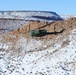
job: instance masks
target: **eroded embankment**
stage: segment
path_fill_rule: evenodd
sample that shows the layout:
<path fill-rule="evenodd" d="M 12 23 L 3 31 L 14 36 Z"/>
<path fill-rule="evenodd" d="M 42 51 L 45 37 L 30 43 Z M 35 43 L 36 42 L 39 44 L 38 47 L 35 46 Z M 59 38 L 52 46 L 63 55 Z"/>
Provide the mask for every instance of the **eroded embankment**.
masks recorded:
<path fill-rule="evenodd" d="M 25 48 L 25 45 L 27 47 L 26 50 L 30 52 L 31 51 L 42 50 L 49 47 L 54 45 L 54 44 L 58 42 L 56 41 L 57 42 L 53 42 L 58 39 L 58 40 L 63 38 L 64 38 L 65 34 L 67 37 L 68 33 L 69 35 L 70 33 L 76 26 L 76 18 L 72 18 L 67 20 L 61 21 L 56 21 L 55 23 L 45 22 L 46 21 L 40 22 L 35 21 L 37 22 L 31 22 L 27 24 L 24 24 L 23 27 L 19 28 L 18 28 L 15 30 L 14 31 L 2 34 L 1 36 L 3 36 L 2 41 L 6 43 L 9 43 L 9 41 L 12 45 L 12 50 L 16 50 L 15 49 L 17 50 L 23 48 Z M 33 30 L 37 30 L 35 29 L 46 30 L 51 33 L 51 34 L 40 37 L 32 37 L 31 34 L 32 29 Z M 61 41 L 63 40 L 59 40 Z M 23 41 L 24 40 L 26 41 Z"/>

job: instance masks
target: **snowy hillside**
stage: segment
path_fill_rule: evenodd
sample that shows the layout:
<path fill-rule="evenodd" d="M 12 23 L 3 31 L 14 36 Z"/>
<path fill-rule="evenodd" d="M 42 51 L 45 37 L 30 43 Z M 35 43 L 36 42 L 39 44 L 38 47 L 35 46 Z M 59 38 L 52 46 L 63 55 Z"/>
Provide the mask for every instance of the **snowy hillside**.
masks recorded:
<path fill-rule="evenodd" d="M 0 21 L 0 75 L 76 75 L 76 18 L 73 18 L 66 20 L 63 21 L 61 17 L 60 19 L 60 16 L 53 12 L 38 12 L 34 11 L 36 12 L 0 12 L 0 17 L 1 17 Z M 51 33 L 48 36 L 48 34 L 44 36 L 40 37 L 32 37 L 30 34 L 31 31 L 35 29 L 44 29 Z M 32 15 L 30 19 L 35 18 L 39 19 L 41 21 L 36 21 L 36 20 L 32 22 L 28 21 L 26 24 L 25 17 L 27 16 L 26 13 L 30 14 Z M 17 26 L 21 24 L 22 24 L 21 27 Z M 9 31 L 5 33 L 5 30 Z M 46 19 L 48 20 L 45 20 L 45 16 L 46 17 Z M 50 23 L 52 22 L 54 22 L 55 23 Z M 51 17 L 49 18 L 47 18 L 47 17 Z M 13 31 L 10 31 L 11 29 Z M 12 18 L 13 20 L 10 19 Z M 1 33 L 2 32 L 3 30 L 3 33 Z M 22 20 L 23 19 L 25 20 Z M 44 20 L 41 20 L 42 19 Z M 50 19 L 50 22 L 49 21 Z"/>
<path fill-rule="evenodd" d="M 60 20 L 61 19 L 59 15 L 54 12 L 46 11 L 0 11 L 0 18 L 7 18 L 14 19 L 18 19 L 31 20 L 39 20 L 37 21 L 41 20 L 45 20 L 43 19 L 41 17 L 46 17 L 45 18 L 47 22 L 48 21 L 47 18 L 49 18 L 56 20 Z M 33 16 L 35 16 L 40 16 L 39 18 Z M 50 19 L 48 20 L 52 21 Z"/>

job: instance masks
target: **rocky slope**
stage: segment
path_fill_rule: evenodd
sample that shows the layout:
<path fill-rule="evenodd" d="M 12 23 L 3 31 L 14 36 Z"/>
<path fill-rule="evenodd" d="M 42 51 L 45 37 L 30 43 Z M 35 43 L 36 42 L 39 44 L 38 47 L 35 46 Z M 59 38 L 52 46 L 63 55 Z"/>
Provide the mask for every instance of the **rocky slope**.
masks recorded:
<path fill-rule="evenodd" d="M 7 33 L 4 29 L 2 30 L 0 31 L 0 60 L 0 75 L 76 75 L 76 18 L 71 18 L 67 20 L 56 20 L 56 23 L 52 18 L 50 22 L 48 21 L 43 20 L 31 22 L 30 21 L 26 23 L 25 20 L 23 23 L 21 20 L 22 26 L 20 27 L 16 27 L 12 30 L 11 31 L 7 30 L 8 31 Z M 51 34 L 39 37 L 31 37 L 31 35 L 30 35 L 32 30 L 36 30 L 34 29 L 44 29 L 51 33 Z M 9 18 L 9 25 L 7 24 L 8 22 L 8 20 L 3 20 L 4 18 L 0 21 L 0 24 L 3 24 L 5 26 L 4 24 L 6 23 L 7 26 L 6 27 L 10 26 L 9 30 L 11 28 L 12 28 L 12 24 L 13 24 Z M 14 25 L 16 21 L 18 23 L 20 23 L 21 22 L 16 20 L 18 19 L 14 19 Z M 37 14 L 36 16 L 33 17 L 37 17 Z M 5 33 L 3 33 L 1 31 L 2 31 Z M 55 14 L 54 16 L 56 17 Z M 3 25 L 2 27 L 4 28 Z M 40 16 L 39 17 L 40 19 Z M 11 26 L 10 25 L 11 23 Z"/>

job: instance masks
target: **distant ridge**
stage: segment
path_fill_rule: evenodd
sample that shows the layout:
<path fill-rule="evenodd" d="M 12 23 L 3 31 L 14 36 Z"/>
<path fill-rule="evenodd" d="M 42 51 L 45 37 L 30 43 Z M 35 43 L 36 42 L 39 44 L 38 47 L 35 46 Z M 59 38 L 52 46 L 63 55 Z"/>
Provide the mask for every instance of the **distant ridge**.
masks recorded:
<path fill-rule="evenodd" d="M 55 13 L 57 12 L 49 11 L 42 11 L 30 10 L 9 10 L 11 11 L 7 10 L 9 11 L 0 11 L 1 12 L 44 12 L 51 13 Z"/>
<path fill-rule="evenodd" d="M 42 16 L 40 17 L 46 17 L 47 22 L 48 21 L 48 17 L 49 17 L 49 21 L 51 21 L 50 17 L 51 18 L 54 20 L 55 18 L 55 20 L 59 19 L 57 20 L 62 20 L 62 19 L 56 12 L 46 11 L 28 11 L 30 10 L 26 11 L 21 11 L 23 10 L 19 11 L 0 11 L 0 18 L 11 18 L 9 19 L 13 18 L 22 19 L 28 20 L 29 19 L 30 21 L 31 17 L 33 20 L 40 20 L 41 21 L 42 20 L 46 20 L 41 18 L 41 20 L 40 19 L 36 17 L 32 17 L 33 16 L 40 16 L 38 17 Z"/>

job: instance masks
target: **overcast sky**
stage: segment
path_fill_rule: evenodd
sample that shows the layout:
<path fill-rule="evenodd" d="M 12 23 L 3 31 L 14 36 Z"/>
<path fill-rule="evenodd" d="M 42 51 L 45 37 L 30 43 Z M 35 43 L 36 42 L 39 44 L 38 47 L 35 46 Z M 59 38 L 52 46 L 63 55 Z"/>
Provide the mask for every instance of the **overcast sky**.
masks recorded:
<path fill-rule="evenodd" d="M 76 0 L 0 0 L 0 11 L 4 11 L 15 10 L 31 10 L 44 11 L 50 11 L 57 12 L 59 14 L 76 14 Z"/>

